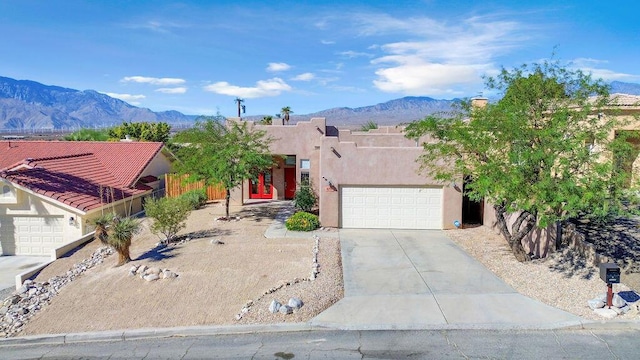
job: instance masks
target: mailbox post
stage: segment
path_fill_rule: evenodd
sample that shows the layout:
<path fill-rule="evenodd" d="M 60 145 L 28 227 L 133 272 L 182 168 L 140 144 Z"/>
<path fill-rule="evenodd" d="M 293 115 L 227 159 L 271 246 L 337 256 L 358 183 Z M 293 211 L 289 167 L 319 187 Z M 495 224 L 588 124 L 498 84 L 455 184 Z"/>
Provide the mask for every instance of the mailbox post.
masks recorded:
<path fill-rule="evenodd" d="M 600 271 L 600 278 L 607 283 L 608 288 L 607 297 L 607 306 L 611 309 L 613 296 L 612 284 L 616 283 L 620 283 L 620 268 L 616 264 L 612 263 L 601 263 L 599 267 Z"/>

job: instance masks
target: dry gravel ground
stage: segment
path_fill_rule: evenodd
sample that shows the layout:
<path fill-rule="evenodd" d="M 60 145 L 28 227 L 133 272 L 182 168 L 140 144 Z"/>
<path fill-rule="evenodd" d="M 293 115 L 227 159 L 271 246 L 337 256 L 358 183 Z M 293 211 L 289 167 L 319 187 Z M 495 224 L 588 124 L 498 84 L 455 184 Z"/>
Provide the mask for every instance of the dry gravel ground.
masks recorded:
<path fill-rule="evenodd" d="M 148 231 L 148 220 L 144 220 L 145 230 L 134 238 L 131 250 L 133 262 L 121 267 L 114 267 L 118 257 L 113 255 L 62 289 L 58 296 L 23 327 L 19 335 L 77 332 L 155 327 L 163 327 L 249 323 L 275 323 L 308 320 L 343 297 L 339 240 L 321 238 L 319 249 L 320 274 L 314 282 L 306 281 L 286 287 L 257 301 L 239 322 L 234 318 L 248 301 L 258 299 L 269 289 L 281 283 L 309 277 L 312 271 L 313 239 L 266 239 L 263 235 L 279 208 L 271 204 L 251 205 L 232 209 L 232 213 L 241 217 L 239 221 L 222 222 L 213 220 L 225 212 L 221 204 L 210 204 L 204 208 L 193 212 L 183 233 L 201 234 L 186 242 L 162 248 L 155 246 L 159 239 Z M 66 271 L 75 263 L 87 258 L 100 244 L 93 241 L 69 256 L 56 261 L 41 272 L 35 280 L 41 282 Z M 177 273 L 179 277 L 148 282 L 137 276 L 128 276 L 131 264 L 138 264 L 169 269 Z M 293 296 L 301 298 L 306 305 L 291 315 L 270 314 L 266 309 L 273 298 L 285 304 Z M 225 244 L 212 244 L 212 240 L 219 240 Z"/>
<path fill-rule="evenodd" d="M 590 320 L 603 320 L 587 306 L 587 301 L 607 291 L 606 285 L 599 277 L 598 268 L 592 266 L 576 255 L 569 249 L 556 253 L 552 253 L 546 258 L 525 263 L 521 263 L 516 260 L 503 237 L 485 226 L 467 229 L 446 231 L 447 235 L 457 244 L 520 293 L 524 295 L 538 300 L 544 303 Z M 637 312 L 630 312 L 622 316 L 618 316 L 616 320 L 640 320 Z M 618 292 L 631 291 L 625 284 L 614 284 L 613 291 Z"/>
<path fill-rule="evenodd" d="M 330 238 L 321 238 L 319 256 L 320 274 L 315 281 L 304 281 L 283 288 L 272 294 L 264 295 L 267 290 L 284 282 L 307 278 L 312 270 L 313 239 L 266 239 L 263 235 L 278 210 L 277 204 L 258 204 L 231 209 L 241 220 L 229 222 L 215 222 L 214 218 L 223 215 L 222 204 L 212 204 L 191 214 L 183 233 L 201 234 L 187 242 L 165 248 L 155 248 L 158 238 L 146 230 L 135 237 L 132 247 L 133 263 L 169 269 L 179 274 L 178 279 L 149 282 L 128 275 L 129 265 L 115 268 L 116 257 L 112 256 L 64 288 L 55 299 L 22 328 L 21 335 L 109 330 L 132 328 L 201 325 L 274 323 L 307 321 L 343 297 L 343 287 L 339 240 Z M 587 301 L 606 291 L 606 286 L 599 278 L 596 268 L 588 265 L 569 250 L 553 254 L 546 258 L 521 264 L 515 260 L 502 237 L 485 226 L 445 232 L 453 241 L 519 292 L 547 304 L 591 320 L 602 320 L 588 308 Z M 91 242 L 68 256 L 58 260 L 41 272 L 35 281 L 43 281 L 65 272 L 74 264 L 88 257 L 101 244 Z M 302 298 L 305 305 L 293 314 L 287 315 L 268 313 L 268 305 L 274 299 L 285 304 L 293 296 Z M 255 302 L 239 322 L 235 317 L 250 299 Z M 637 313 L 629 313 L 616 319 L 640 319 Z M 614 292 L 630 291 L 626 285 L 614 285 Z M 225 245 L 213 245 L 210 240 L 222 240 Z"/>

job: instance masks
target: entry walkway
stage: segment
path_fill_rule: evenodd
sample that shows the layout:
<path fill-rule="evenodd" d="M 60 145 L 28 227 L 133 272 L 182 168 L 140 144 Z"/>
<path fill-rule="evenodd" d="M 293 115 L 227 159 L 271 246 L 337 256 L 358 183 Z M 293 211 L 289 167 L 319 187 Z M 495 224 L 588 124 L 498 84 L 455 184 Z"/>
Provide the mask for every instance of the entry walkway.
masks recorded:
<path fill-rule="evenodd" d="M 489 328 L 494 329 L 527 328 L 541 329 L 577 325 L 581 324 L 581 318 L 521 295 L 458 247 L 441 231 L 413 230 L 386 230 L 340 229 L 345 295 L 343 299 L 310 321 L 311 325 L 345 329 L 420 329 L 443 328 Z"/>

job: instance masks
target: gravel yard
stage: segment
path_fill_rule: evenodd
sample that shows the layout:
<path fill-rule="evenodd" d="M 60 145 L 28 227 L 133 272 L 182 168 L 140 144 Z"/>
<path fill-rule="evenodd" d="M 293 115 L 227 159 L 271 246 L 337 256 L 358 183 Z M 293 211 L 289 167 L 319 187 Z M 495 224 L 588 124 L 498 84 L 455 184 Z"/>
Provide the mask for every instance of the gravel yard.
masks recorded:
<path fill-rule="evenodd" d="M 318 259 L 320 272 L 316 280 L 300 282 L 283 288 L 267 296 L 262 296 L 265 291 L 280 284 L 310 277 L 312 270 L 312 251 L 315 243 L 314 239 L 266 239 L 263 235 L 279 208 L 273 205 L 251 205 L 234 209 L 240 220 L 227 222 L 213 220 L 224 213 L 221 204 L 212 204 L 191 214 L 184 233 L 191 233 L 191 240 L 166 247 L 156 247 L 158 237 L 145 231 L 134 238 L 131 253 L 134 262 L 115 268 L 116 256 L 111 256 L 103 263 L 91 269 L 61 290 L 58 295 L 23 327 L 19 335 L 25 335 L 158 327 L 306 321 L 342 298 L 342 277 L 339 240 L 320 238 Z M 57 274 L 65 273 L 71 265 L 89 256 L 99 245 L 94 241 L 66 258 L 61 259 L 43 270 L 35 280 L 42 282 Z M 137 276 L 129 276 L 129 269 L 133 264 L 168 269 L 177 273 L 179 278 L 148 282 Z M 267 311 L 269 303 L 274 299 L 286 304 L 290 297 L 299 297 L 305 305 L 293 314 L 272 314 Z M 249 300 L 255 301 L 249 312 L 239 321 L 235 317 Z M 225 244 L 215 244 L 216 239 Z"/>
<path fill-rule="evenodd" d="M 26 335 L 140 328 L 206 325 L 259 324 L 308 321 L 343 297 L 343 283 L 339 239 L 329 236 L 320 238 L 318 249 L 319 276 L 313 281 L 306 280 L 312 273 L 315 239 L 266 239 L 263 235 L 280 208 L 277 203 L 251 205 L 232 208 L 232 214 L 240 217 L 238 221 L 214 221 L 216 217 L 223 215 L 224 207 L 220 204 L 211 204 L 192 213 L 182 234 L 188 234 L 189 239 L 166 247 L 156 246 L 159 239 L 148 231 L 148 220 L 143 221 L 146 230 L 134 238 L 131 254 L 135 261 L 122 267 L 114 267 L 117 256 L 111 256 L 103 263 L 91 269 L 61 290 L 53 300 L 24 325 L 18 335 Z M 606 291 L 606 286 L 599 278 L 598 269 L 588 264 L 569 249 L 526 263 L 516 261 L 502 236 L 484 226 L 445 232 L 453 241 L 520 293 L 589 320 L 603 320 L 587 307 L 587 301 Z M 43 270 L 35 280 L 42 282 L 65 272 L 73 265 L 90 256 L 101 245 L 94 241 L 55 262 Z M 130 265 L 143 265 L 175 271 L 179 276 L 174 279 L 162 279 L 150 282 L 129 274 Z M 285 305 L 291 297 L 301 298 L 305 306 L 291 314 L 270 313 L 267 308 L 273 299 Z M 633 310 L 617 319 L 640 319 L 637 311 Z M 619 284 L 614 286 L 614 292 L 630 292 L 629 286 Z M 248 303 L 250 309 L 237 320 L 237 316 Z M 291 283 L 269 294 L 270 289 Z"/>
<path fill-rule="evenodd" d="M 477 227 L 465 229 L 445 231 L 447 235 L 457 244 L 520 293 L 552 306 L 591 320 L 603 320 L 588 307 L 587 301 L 607 291 L 606 285 L 599 277 L 598 269 L 588 264 L 569 249 L 556 253 L 550 254 L 547 258 L 536 260 L 526 263 L 520 263 L 515 259 L 502 236 L 485 227 Z M 632 311 L 622 316 L 615 319 L 639 320 L 638 312 Z M 624 284 L 614 284 L 613 292 L 623 292 L 632 290 Z"/>

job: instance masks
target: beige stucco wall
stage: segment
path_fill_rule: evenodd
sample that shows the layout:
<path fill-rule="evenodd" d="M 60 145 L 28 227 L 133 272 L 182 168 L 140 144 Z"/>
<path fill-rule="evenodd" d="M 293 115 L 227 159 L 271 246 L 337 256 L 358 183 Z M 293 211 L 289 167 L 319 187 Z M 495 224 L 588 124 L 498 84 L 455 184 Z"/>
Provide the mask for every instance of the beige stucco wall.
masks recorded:
<path fill-rule="evenodd" d="M 324 118 L 313 118 L 309 121 L 303 121 L 299 122 L 294 125 L 283 125 L 279 124 L 267 125 L 263 125 L 252 122 L 247 122 L 249 127 L 266 132 L 266 136 L 271 138 L 270 151 L 277 156 L 283 156 L 292 155 L 296 157 L 296 164 L 292 167 L 296 167 L 296 182 L 300 181 L 301 177 L 300 160 L 305 159 L 310 160 L 310 167 L 309 172 L 315 191 L 319 191 L 319 178 L 320 166 L 319 162 L 320 154 L 320 146 L 324 137 L 326 122 Z M 278 159 L 278 165 L 273 170 L 274 199 L 284 199 L 284 170 L 286 166 L 283 159 Z M 249 199 L 249 187 L 247 181 L 242 188 L 242 199 Z M 238 118 L 228 119 L 231 121 L 238 121 Z M 238 198 L 234 197 L 235 203 L 238 203 Z"/>
<path fill-rule="evenodd" d="M 320 175 L 323 179 L 320 194 L 320 221 L 323 226 L 340 227 L 340 188 L 344 186 L 419 186 L 443 188 L 443 229 L 456 228 L 453 224 L 454 220 L 461 221 L 462 211 L 462 193 L 448 184 L 439 183 L 419 171 L 419 164 L 415 161 L 422 152 L 422 147 L 414 147 L 389 146 L 385 147 L 359 146 L 354 142 L 342 142 L 340 138 L 328 137 L 323 140 L 320 163 L 322 171 Z M 382 138 L 384 144 L 395 143 L 400 145 L 403 141 L 399 138 L 391 140 Z M 329 187 L 328 180 L 333 184 L 334 188 Z M 362 136 L 369 141 L 370 137 Z M 397 137 L 405 137 L 399 133 Z M 369 145 L 375 144 L 367 141 Z"/>
<path fill-rule="evenodd" d="M 265 131 L 273 140 L 269 149 L 275 155 L 296 155 L 296 180 L 300 181 L 300 159 L 309 159 L 311 167 L 309 173 L 315 190 L 319 198 L 321 226 L 340 227 L 340 189 L 344 186 L 399 186 L 434 187 L 443 189 L 443 229 L 453 229 L 455 220 L 462 221 L 462 194 L 459 188 L 455 188 L 448 184 L 439 183 L 419 171 L 419 164 L 415 161 L 423 151 L 420 144 L 427 139 L 411 140 L 404 136 L 403 127 L 396 126 L 384 127 L 366 132 L 345 130 L 340 130 L 337 136 L 326 136 L 326 122 L 324 118 L 315 118 L 305 122 L 299 122 L 295 125 L 263 125 L 247 122 L 250 127 Z M 277 198 L 281 200 L 284 196 L 284 164 L 281 160 L 279 165 L 273 168 L 273 181 Z M 233 193 L 242 194 L 241 199 L 249 199 L 249 187 L 247 182 Z M 234 122 L 240 119 L 229 119 Z M 330 187 L 328 181 L 335 186 Z"/>
<path fill-rule="evenodd" d="M 14 225 L 5 223 L 11 221 L 13 216 L 62 216 L 63 238 L 64 243 L 71 241 L 83 235 L 82 214 L 74 211 L 70 208 L 57 204 L 52 201 L 48 201 L 30 192 L 14 187 L 16 195 L 16 202 L 12 204 L 0 204 L 0 226 L 12 227 Z M 5 245 L 9 242 L 14 242 L 16 239 L 1 239 Z M 73 225 L 68 224 L 71 216 L 76 220 Z"/>
<path fill-rule="evenodd" d="M 172 163 L 166 154 L 164 149 L 158 153 L 151 161 L 143 171 L 139 177 L 143 177 L 148 175 L 152 175 L 158 177 L 160 182 L 159 188 L 164 188 L 164 175 L 171 172 Z"/>

